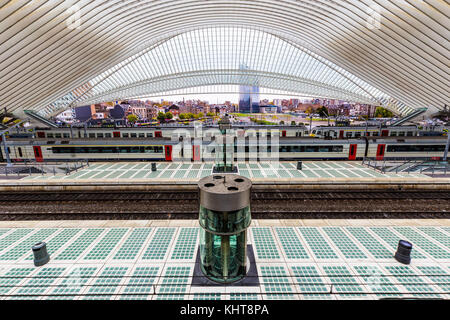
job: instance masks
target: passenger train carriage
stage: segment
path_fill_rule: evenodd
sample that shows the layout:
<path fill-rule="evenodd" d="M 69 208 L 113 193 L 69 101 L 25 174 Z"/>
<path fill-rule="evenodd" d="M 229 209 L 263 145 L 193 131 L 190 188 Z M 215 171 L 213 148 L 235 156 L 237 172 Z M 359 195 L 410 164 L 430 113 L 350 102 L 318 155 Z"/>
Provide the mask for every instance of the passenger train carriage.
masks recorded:
<path fill-rule="evenodd" d="M 404 137 L 427 136 L 438 136 L 446 134 L 445 128 L 444 126 L 424 127 L 417 126 L 411 125 L 413 126 L 397 126 L 389 127 L 368 126 L 367 128 L 364 126 L 351 126 L 347 127 L 329 126 L 317 126 L 311 131 L 310 136 L 320 138 L 340 139 L 351 138 L 357 138 L 365 136 L 370 137 L 375 137 L 379 136 L 384 137 Z"/>
<path fill-rule="evenodd" d="M 10 159 L 15 162 L 28 161 L 78 161 L 82 160 L 101 161 L 141 160 L 146 161 L 171 161 L 184 159 L 214 161 L 218 146 L 213 138 L 200 140 L 185 138 L 178 139 L 162 138 L 128 139 L 111 139 L 33 139 L 8 139 L 7 143 Z M 284 137 L 273 139 L 279 144 L 269 144 L 273 140 L 269 138 L 267 146 L 256 143 L 259 139 L 246 137 L 242 139 L 236 138 L 231 150 L 235 159 L 244 160 L 261 160 L 272 159 L 278 155 L 279 160 L 309 160 L 317 159 L 350 160 L 360 160 L 365 157 L 374 158 L 378 160 L 410 159 L 428 159 L 437 160 L 442 158 L 445 150 L 447 137 L 364 137 L 357 139 L 344 139 L 326 140 L 310 138 Z M 2 143 L 1 148 L 0 160 L 5 161 L 6 157 L 4 148 Z"/>

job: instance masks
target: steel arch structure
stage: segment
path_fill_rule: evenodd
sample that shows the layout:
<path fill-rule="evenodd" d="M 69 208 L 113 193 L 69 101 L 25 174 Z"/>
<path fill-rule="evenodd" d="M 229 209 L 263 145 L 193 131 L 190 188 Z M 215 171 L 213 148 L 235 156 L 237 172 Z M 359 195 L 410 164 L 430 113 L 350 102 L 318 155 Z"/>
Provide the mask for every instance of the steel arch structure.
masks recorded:
<path fill-rule="evenodd" d="M 257 0 L 253 1 L 231 0 L 158 0 L 149 2 L 126 0 L 93 1 L 89 0 L 23 1 L 0 1 L 0 104 L 17 113 L 25 109 L 32 109 L 46 113 L 50 113 L 52 103 L 61 99 L 71 101 L 71 96 L 79 97 L 92 90 L 90 81 L 149 48 L 154 48 L 183 34 L 219 26 L 224 26 L 266 33 L 301 50 L 306 50 L 331 65 L 348 73 L 384 95 L 381 102 L 397 113 L 403 114 L 417 108 L 429 107 L 430 113 L 440 110 L 449 100 L 449 17 L 450 10 L 447 2 L 436 0 L 362 0 L 358 1 L 330 0 Z"/>

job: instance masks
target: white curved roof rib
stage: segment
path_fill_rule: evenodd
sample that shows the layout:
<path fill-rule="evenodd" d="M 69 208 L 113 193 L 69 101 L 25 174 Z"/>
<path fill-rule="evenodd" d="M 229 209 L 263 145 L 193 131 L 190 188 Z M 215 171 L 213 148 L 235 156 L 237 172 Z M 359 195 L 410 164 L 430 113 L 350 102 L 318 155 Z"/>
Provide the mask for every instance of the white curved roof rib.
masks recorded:
<path fill-rule="evenodd" d="M 437 111 L 450 101 L 449 13 L 450 7 L 444 0 L 363 0 L 355 1 L 321 0 L 226 0 L 180 0 L 142 1 L 120 0 L 98 1 L 55 0 L 51 1 L 0 1 L 0 105 L 18 114 L 24 109 L 33 109 L 47 115 L 78 97 L 77 104 L 99 98 L 117 96 L 125 92 L 165 90 L 204 85 L 200 77 L 221 82 L 239 84 L 248 79 L 275 89 L 317 90 L 317 95 L 340 96 L 350 100 L 378 100 L 397 113 L 405 114 L 417 108 L 428 107 L 431 114 Z M 232 43 L 222 51 L 209 47 L 201 53 L 192 43 L 212 46 L 215 38 L 208 32 L 220 32 L 217 42 L 226 43 L 230 38 L 245 47 L 238 47 Z M 122 65 L 128 58 L 130 62 L 96 86 L 94 82 Z M 237 59 L 248 58 L 248 70 L 240 70 Z M 125 70 L 133 70 L 133 74 L 129 74 L 119 79 Z M 169 45 L 173 52 L 160 51 Z M 155 52 L 160 52 L 159 60 L 152 56 Z M 262 45 L 264 50 L 254 47 L 255 43 Z M 185 60 L 197 54 L 195 59 Z"/>

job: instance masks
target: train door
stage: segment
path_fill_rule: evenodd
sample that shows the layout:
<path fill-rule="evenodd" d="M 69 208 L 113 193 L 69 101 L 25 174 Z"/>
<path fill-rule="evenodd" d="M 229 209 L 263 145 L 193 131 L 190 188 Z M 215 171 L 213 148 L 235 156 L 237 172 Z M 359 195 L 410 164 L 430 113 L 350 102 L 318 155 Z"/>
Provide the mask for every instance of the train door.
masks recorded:
<path fill-rule="evenodd" d="M 116 138 L 120 138 L 120 132 L 118 131 L 114 131 L 113 133 L 113 137 Z"/>
<path fill-rule="evenodd" d="M 349 154 L 349 158 L 347 159 L 352 160 L 356 160 L 357 146 L 357 144 L 351 144 L 350 147 Z"/>
<path fill-rule="evenodd" d="M 343 139 L 344 137 L 344 130 L 340 130 L 339 133 L 339 139 Z"/>
<path fill-rule="evenodd" d="M 37 132 L 37 137 L 40 138 L 45 138 L 45 132 Z"/>
<path fill-rule="evenodd" d="M 192 156 L 192 160 L 195 161 L 199 161 L 201 160 L 200 153 L 200 146 L 198 145 L 193 145 L 193 149 L 192 152 L 193 152 Z"/>
<path fill-rule="evenodd" d="M 385 146 L 387 145 L 383 144 L 379 144 L 377 148 L 376 159 L 377 160 L 383 160 L 385 151 Z"/>
<path fill-rule="evenodd" d="M 282 130 L 282 137 L 286 137 L 286 130 Z"/>
<path fill-rule="evenodd" d="M 389 130 L 382 130 L 381 132 L 381 136 L 388 136 L 389 134 Z"/>
<path fill-rule="evenodd" d="M 36 162 L 43 162 L 43 160 L 42 151 L 40 146 L 33 146 L 33 149 L 35 157 Z"/>
<path fill-rule="evenodd" d="M 165 148 L 165 160 L 168 161 L 172 161 L 172 146 L 170 145 L 166 145 Z"/>
<path fill-rule="evenodd" d="M 162 131 L 155 131 L 155 137 L 160 138 L 162 137 Z"/>

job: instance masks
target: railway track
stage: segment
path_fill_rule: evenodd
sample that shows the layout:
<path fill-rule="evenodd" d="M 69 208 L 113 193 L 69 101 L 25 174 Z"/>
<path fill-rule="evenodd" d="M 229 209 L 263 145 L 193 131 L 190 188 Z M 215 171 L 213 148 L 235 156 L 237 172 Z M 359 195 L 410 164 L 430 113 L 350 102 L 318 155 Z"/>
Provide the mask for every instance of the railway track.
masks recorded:
<path fill-rule="evenodd" d="M 171 201 L 178 200 L 197 201 L 198 197 L 197 191 L 157 191 L 155 192 L 56 192 L 0 193 L 0 202 L 28 202 L 68 201 L 72 202 L 83 201 L 137 201 L 166 200 Z M 350 191 L 322 190 L 318 191 L 314 190 L 310 191 L 284 190 L 269 190 L 265 191 L 252 191 L 252 200 L 338 200 L 371 199 L 386 200 L 411 199 L 435 199 L 450 200 L 450 192 L 447 190 L 442 191 L 418 190 L 396 191 L 374 191 L 358 190 Z"/>
<path fill-rule="evenodd" d="M 291 190 L 253 190 L 251 203 L 252 217 L 261 219 L 284 218 L 394 218 L 398 217 L 409 218 L 448 218 L 450 210 L 450 195 L 448 191 L 413 190 L 371 191 L 364 190 L 344 191 L 335 191 L 323 190 L 319 191 Z M 156 191 L 154 192 L 67 192 L 23 193 L 0 193 L 0 220 L 12 220 L 105 219 L 196 219 L 198 215 L 198 193 L 194 191 L 171 192 L 167 191 Z"/>

